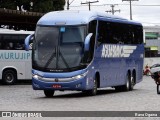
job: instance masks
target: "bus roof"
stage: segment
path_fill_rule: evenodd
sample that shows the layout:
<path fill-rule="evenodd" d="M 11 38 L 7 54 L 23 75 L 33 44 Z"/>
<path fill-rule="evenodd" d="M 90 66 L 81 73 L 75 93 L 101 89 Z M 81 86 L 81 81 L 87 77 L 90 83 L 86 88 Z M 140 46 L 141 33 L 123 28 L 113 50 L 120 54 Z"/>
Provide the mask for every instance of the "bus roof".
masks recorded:
<path fill-rule="evenodd" d="M 108 13 L 103 13 L 92 11 L 53 11 L 55 12 L 50 12 L 41 17 L 37 24 L 38 25 L 67 25 L 88 24 L 90 21 L 95 20 L 103 20 L 119 22 L 131 24 L 142 25 L 138 22 L 131 21 L 120 17 L 119 17 L 112 15 L 106 14 Z"/>
<path fill-rule="evenodd" d="M 27 35 L 32 34 L 34 33 L 34 31 L 24 31 L 22 30 L 18 31 L 7 29 L 0 29 L 0 34 L 29 34 Z"/>

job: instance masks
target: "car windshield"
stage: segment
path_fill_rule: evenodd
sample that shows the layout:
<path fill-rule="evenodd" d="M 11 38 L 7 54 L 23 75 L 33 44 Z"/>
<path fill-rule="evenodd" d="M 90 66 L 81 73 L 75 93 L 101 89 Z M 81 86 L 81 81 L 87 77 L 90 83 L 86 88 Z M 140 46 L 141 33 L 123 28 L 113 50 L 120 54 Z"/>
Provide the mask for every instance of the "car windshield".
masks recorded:
<path fill-rule="evenodd" d="M 33 67 L 39 68 L 43 68 L 51 71 L 66 70 L 70 70 L 73 68 L 81 66 L 82 61 L 84 52 L 83 47 L 84 41 L 86 34 L 86 27 L 84 26 L 69 26 L 61 27 L 59 26 L 55 27 L 37 26 L 35 34 L 35 37 L 33 51 Z"/>

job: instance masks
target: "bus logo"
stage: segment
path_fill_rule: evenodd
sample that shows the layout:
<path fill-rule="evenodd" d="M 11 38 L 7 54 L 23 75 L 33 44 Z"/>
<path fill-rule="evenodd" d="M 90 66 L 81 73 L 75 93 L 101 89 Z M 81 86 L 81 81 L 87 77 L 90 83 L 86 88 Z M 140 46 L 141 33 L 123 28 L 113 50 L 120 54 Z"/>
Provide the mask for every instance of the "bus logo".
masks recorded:
<path fill-rule="evenodd" d="M 107 44 L 103 45 L 101 57 L 104 58 L 113 57 L 111 58 L 118 57 L 129 57 L 134 51 L 137 47 L 135 46 L 128 46 L 116 45 L 112 45 Z"/>

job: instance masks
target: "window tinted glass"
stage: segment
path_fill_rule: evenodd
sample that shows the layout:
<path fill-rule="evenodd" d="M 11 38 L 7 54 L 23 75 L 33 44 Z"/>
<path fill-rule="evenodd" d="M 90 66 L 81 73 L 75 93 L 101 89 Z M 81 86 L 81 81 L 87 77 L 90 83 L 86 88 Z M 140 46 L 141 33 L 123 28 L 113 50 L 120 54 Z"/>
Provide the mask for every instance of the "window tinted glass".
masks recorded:
<path fill-rule="evenodd" d="M 99 21 L 98 36 L 98 42 L 104 43 L 115 44 L 139 44 L 143 43 L 143 28 L 141 26 L 135 25 L 126 24 L 122 23 L 118 23 L 105 21 Z"/>
<path fill-rule="evenodd" d="M 24 42 L 25 38 L 29 35 L 25 35 L 21 34 L 23 35 L 8 34 L 0 34 L 0 49 L 3 50 L 24 50 Z"/>

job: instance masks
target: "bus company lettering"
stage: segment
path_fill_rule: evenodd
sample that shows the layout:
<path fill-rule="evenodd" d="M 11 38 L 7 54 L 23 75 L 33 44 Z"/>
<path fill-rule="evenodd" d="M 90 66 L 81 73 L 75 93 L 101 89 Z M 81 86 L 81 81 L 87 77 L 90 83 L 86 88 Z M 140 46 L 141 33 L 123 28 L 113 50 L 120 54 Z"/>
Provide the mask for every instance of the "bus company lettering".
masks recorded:
<path fill-rule="evenodd" d="M 7 60 L 11 60 L 9 59 L 16 60 L 21 60 L 30 59 L 31 55 L 31 53 L 23 52 L 14 52 L 16 53 L 12 52 L 1 52 L 0 55 L 0 60 L 5 60 L 3 59 Z"/>
<path fill-rule="evenodd" d="M 103 58 L 112 57 L 128 57 L 134 52 L 137 47 L 138 46 L 134 46 L 124 45 L 125 46 L 119 45 L 112 45 L 107 44 L 103 45 L 101 57 Z"/>
<path fill-rule="evenodd" d="M 123 46 L 117 45 L 110 45 L 104 44 L 106 45 L 103 45 L 101 57 L 103 58 L 110 57 L 124 57 L 124 51 Z"/>

